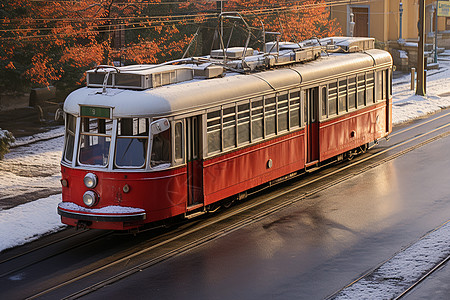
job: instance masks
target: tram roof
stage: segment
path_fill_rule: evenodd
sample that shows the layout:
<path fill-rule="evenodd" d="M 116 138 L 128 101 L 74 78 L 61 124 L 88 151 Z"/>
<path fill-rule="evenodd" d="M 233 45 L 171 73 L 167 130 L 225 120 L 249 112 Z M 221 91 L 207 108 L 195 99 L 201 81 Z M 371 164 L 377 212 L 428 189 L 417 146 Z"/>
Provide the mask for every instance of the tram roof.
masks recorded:
<path fill-rule="evenodd" d="M 135 90 L 112 88 L 107 88 L 106 93 L 102 93 L 102 88 L 95 88 L 85 87 L 72 92 L 67 98 L 64 104 L 64 110 L 68 113 L 78 116 L 80 112 L 80 106 L 113 107 L 113 117 L 139 117 L 175 115 L 180 113 L 191 112 L 223 104 L 241 99 L 247 99 L 257 97 L 267 93 L 281 91 L 298 87 L 300 83 L 306 85 L 334 78 L 339 75 L 345 76 L 349 72 L 356 70 L 365 70 L 377 65 L 392 64 L 392 58 L 388 52 L 376 49 L 371 49 L 364 52 L 345 54 L 332 54 L 328 56 L 324 56 L 314 61 L 256 73 L 247 74 L 227 73 L 224 78 L 202 79 L 197 79 L 145 90 Z"/>

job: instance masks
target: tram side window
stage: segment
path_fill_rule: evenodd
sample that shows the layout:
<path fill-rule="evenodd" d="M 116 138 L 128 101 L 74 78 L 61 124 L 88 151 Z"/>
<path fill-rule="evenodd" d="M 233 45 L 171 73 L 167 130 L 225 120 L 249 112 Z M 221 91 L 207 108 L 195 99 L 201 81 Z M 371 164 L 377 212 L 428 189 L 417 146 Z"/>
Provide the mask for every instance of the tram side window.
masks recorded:
<path fill-rule="evenodd" d="M 327 117 L 327 89 L 326 87 L 322 87 L 321 92 L 321 116 L 325 118 Z"/>
<path fill-rule="evenodd" d="M 353 109 L 356 108 L 356 77 L 354 76 L 348 78 L 348 93 L 349 105 L 349 109 Z"/>
<path fill-rule="evenodd" d="M 265 103 L 264 108 L 265 112 L 264 116 L 265 116 L 265 137 L 276 134 L 276 99 L 275 95 L 270 95 L 265 97 Z"/>
<path fill-rule="evenodd" d="M 337 112 L 337 83 L 335 82 L 329 84 L 328 92 L 329 116 L 335 115 Z"/>
<path fill-rule="evenodd" d="M 346 79 L 343 79 L 339 80 L 339 103 L 339 113 L 342 113 L 347 111 L 347 81 Z"/>
<path fill-rule="evenodd" d="M 175 135 L 174 139 L 175 143 L 175 160 L 179 160 L 183 158 L 183 151 L 182 153 L 183 146 L 182 141 L 183 143 L 183 126 L 182 122 L 177 122 L 175 125 Z M 194 131 L 199 130 L 196 128 L 194 128 Z M 197 119 L 194 120 L 197 122 Z"/>
<path fill-rule="evenodd" d="M 377 71 L 375 81 L 376 79 L 375 86 L 375 96 L 376 96 L 375 100 L 378 101 L 382 100 L 383 98 L 383 72 L 381 71 Z"/>
<path fill-rule="evenodd" d="M 387 74 L 388 78 L 387 80 L 388 88 L 388 97 L 389 99 L 392 95 L 392 71 L 390 68 L 388 71 L 388 76 Z"/>
<path fill-rule="evenodd" d="M 221 151 L 221 112 L 222 111 L 218 110 L 217 111 L 209 112 L 207 115 L 207 131 L 208 149 L 208 153 L 212 153 L 216 152 Z"/>
<path fill-rule="evenodd" d="M 74 143 L 75 137 L 76 123 L 76 119 L 73 115 L 67 114 L 66 117 L 66 131 L 64 155 L 64 159 L 69 162 L 73 162 L 72 161 L 74 150 Z"/>
<path fill-rule="evenodd" d="M 278 96 L 278 132 L 288 131 L 288 113 L 289 109 L 288 104 L 288 95 L 287 93 L 283 93 Z"/>
<path fill-rule="evenodd" d="M 105 166 L 108 164 L 110 143 L 111 143 L 112 119 L 106 119 L 82 117 L 81 122 L 80 142 L 79 147 L 79 163 L 86 165 Z"/>
<path fill-rule="evenodd" d="M 143 168 L 145 165 L 147 150 L 149 129 L 149 121 L 145 118 L 122 118 L 118 120 L 117 131 L 116 151 L 115 156 L 115 166 L 123 168 Z"/>
<path fill-rule="evenodd" d="M 382 100 L 386 100 L 387 98 L 387 92 L 388 74 L 388 70 L 383 70 L 382 73 L 382 84 L 383 82 L 382 91 Z"/>
<path fill-rule="evenodd" d="M 300 91 L 292 91 L 294 92 L 290 92 L 289 103 L 290 101 L 290 128 L 295 128 L 300 126 Z"/>
<path fill-rule="evenodd" d="M 310 91 L 309 89 L 305 89 L 301 91 L 301 93 L 303 101 L 303 119 L 306 123 L 307 122 L 309 121 L 308 114 L 308 107 L 310 104 L 309 95 L 310 97 Z M 314 115 L 313 113 L 310 114 Z"/>
<path fill-rule="evenodd" d="M 366 74 L 366 90 L 367 104 L 373 103 L 375 102 L 374 93 L 374 73 L 372 72 L 370 72 Z"/>
<path fill-rule="evenodd" d="M 234 105 L 233 107 L 225 108 L 223 110 L 223 144 L 224 149 L 231 148 L 236 146 L 236 108 Z"/>
<path fill-rule="evenodd" d="M 359 108 L 365 105 L 365 75 L 363 74 L 359 74 L 357 77 L 357 104 L 358 108 Z"/>
<path fill-rule="evenodd" d="M 243 144 L 251 142 L 250 141 L 250 104 L 248 103 L 244 103 L 242 104 L 238 104 L 238 143 L 239 145 Z"/>
<path fill-rule="evenodd" d="M 169 129 L 153 135 L 152 146 L 150 158 L 150 166 L 153 168 L 166 168 L 171 166 L 172 155 L 171 140 L 171 129 Z"/>
<path fill-rule="evenodd" d="M 259 100 L 251 103 L 251 110 L 252 132 L 252 141 L 263 138 L 264 123 L 263 122 L 263 100 Z"/>

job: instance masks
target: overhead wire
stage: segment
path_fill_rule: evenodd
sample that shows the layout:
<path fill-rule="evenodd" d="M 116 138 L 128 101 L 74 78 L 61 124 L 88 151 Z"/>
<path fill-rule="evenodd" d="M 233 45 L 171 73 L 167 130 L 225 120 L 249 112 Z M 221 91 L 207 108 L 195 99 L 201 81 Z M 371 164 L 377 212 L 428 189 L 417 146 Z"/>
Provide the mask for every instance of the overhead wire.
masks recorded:
<path fill-rule="evenodd" d="M 291 1 L 277 2 L 277 4 L 282 6 L 275 7 L 268 5 L 262 5 L 259 7 L 251 7 L 251 12 L 255 9 L 259 10 L 270 11 L 277 10 L 285 8 L 290 4 L 298 4 L 294 7 L 299 7 L 302 3 L 305 7 L 303 8 L 326 6 L 330 7 L 339 5 L 352 4 L 358 4 L 368 2 L 376 2 L 381 0 L 345 0 L 325 1 L 322 3 L 316 3 L 305 5 L 304 2 L 309 2 L 308 0 L 298 1 Z M 210 11 L 199 11 L 197 12 L 189 14 L 170 15 L 156 16 L 149 16 L 113 17 L 99 17 L 91 18 L 93 17 L 79 18 L 36 18 L 32 20 L 37 21 L 45 21 L 49 22 L 54 21 L 60 21 L 73 22 L 77 21 L 81 22 L 97 20 L 103 21 L 106 20 L 111 20 L 109 21 L 118 20 L 141 19 L 154 18 L 171 17 L 195 15 Z M 14 22 L 15 20 L 8 19 L 8 23 Z M 17 22 L 21 22 L 22 20 L 18 18 Z M 0 19 L 0 21 L 4 21 L 4 19 Z M 248 10 L 240 10 L 243 11 L 250 11 Z M 50 1 L 48 0 L 41 0 L 44 1 Z"/>
<path fill-rule="evenodd" d="M 168 26 L 172 26 L 176 23 L 182 22 L 181 26 L 195 24 L 190 22 L 200 17 L 206 21 L 216 19 L 217 17 L 217 13 L 202 14 L 195 14 L 182 15 L 162 16 L 128 17 L 126 19 L 142 20 L 132 23 L 118 24 L 96 24 L 94 23 L 90 26 L 105 27 L 111 27 L 121 25 L 127 26 L 127 28 L 119 28 L 100 30 L 90 30 L 87 32 L 82 33 L 76 32 L 71 34 L 67 33 L 60 33 L 33 35 L 19 37 L 15 36 L 11 37 L 0 37 L 0 40 L 17 39 L 17 38 L 26 39 L 46 38 L 53 37 L 55 38 L 73 35 L 85 35 L 101 33 L 123 31 L 154 28 Z M 245 15 L 250 13 L 259 16 L 267 15 L 267 16 L 279 14 L 281 12 L 295 11 L 317 7 L 326 7 L 340 5 L 345 2 L 354 4 L 368 2 L 373 2 L 374 0 L 359 0 L 354 1 L 348 0 L 339 0 L 337 1 L 328 1 L 317 4 L 317 3 L 308 5 L 292 7 L 277 7 L 247 10 L 240 11 L 241 14 Z M 63 27 L 51 27 L 29 28 L 5 29 L 0 30 L 0 32 L 8 33 L 25 31 L 34 32 L 53 30 L 58 30 L 71 29 L 74 27 L 68 26 Z M 126 18 L 106 18 L 100 20 L 107 21 L 122 21 Z M 149 22 L 151 21 L 159 24 L 145 25 L 145 26 L 141 23 Z M 138 25 L 140 27 L 132 27 Z M 300 1 L 294 1 L 297 3 Z"/>

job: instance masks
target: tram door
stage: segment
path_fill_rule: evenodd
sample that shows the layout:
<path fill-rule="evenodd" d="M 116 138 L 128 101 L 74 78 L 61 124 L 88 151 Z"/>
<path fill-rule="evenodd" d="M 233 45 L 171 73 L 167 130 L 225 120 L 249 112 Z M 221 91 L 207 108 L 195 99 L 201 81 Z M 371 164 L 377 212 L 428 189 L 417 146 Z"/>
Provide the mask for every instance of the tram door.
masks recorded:
<path fill-rule="evenodd" d="M 199 152 L 200 147 L 201 135 L 200 116 L 196 116 L 194 117 L 190 117 L 186 119 L 186 125 L 187 133 L 186 143 L 187 149 L 186 153 L 187 157 L 187 180 L 188 208 L 194 209 L 203 204 L 202 177 L 202 163 Z"/>
<path fill-rule="evenodd" d="M 392 95 L 392 71 L 387 69 L 386 74 L 386 86 L 385 84 L 386 94 L 386 132 L 391 132 L 392 130 L 391 117 L 392 119 L 392 110 L 390 105 L 390 99 Z"/>
<path fill-rule="evenodd" d="M 306 143 L 307 147 L 306 160 L 306 166 L 312 165 L 318 162 L 319 158 L 319 120 L 318 113 L 319 87 L 314 87 L 304 90 L 304 99 L 306 131 Z"/>

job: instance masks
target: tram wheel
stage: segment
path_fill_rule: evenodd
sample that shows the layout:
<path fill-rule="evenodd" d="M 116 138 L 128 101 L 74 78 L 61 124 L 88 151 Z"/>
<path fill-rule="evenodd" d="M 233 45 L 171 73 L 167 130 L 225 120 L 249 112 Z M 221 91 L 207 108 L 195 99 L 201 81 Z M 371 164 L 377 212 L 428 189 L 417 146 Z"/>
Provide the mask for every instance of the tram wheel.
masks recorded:
<path fill-rule="evenodd" d="M 232 206 L 235 201 L 234 199 L 229 198 L 224 200 L 223 201 L 223 206 L 224 208 L 228 208 Z"/>

